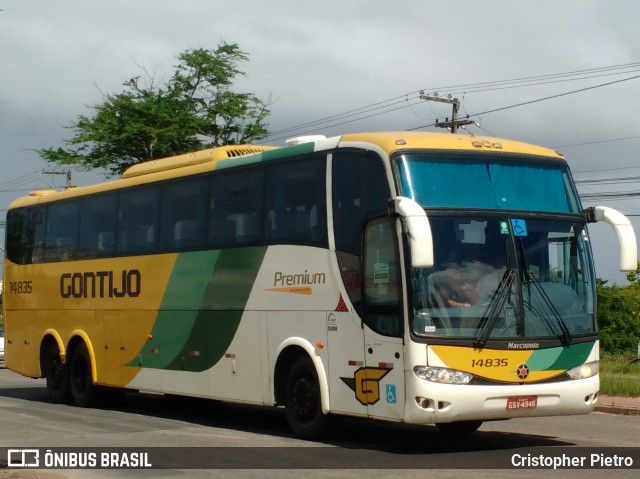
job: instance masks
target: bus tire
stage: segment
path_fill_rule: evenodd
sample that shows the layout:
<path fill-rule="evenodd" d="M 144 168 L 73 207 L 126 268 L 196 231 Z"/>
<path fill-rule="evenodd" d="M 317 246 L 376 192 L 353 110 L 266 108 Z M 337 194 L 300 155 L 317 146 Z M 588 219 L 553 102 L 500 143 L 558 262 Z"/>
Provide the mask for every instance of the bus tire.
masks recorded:
<path fill-rule="evenodd" d="M 75 404 L 81 407 L 90 407 L 96 402 L 98 387 L 93 384 L 90 354 L 85 343 L 81 342 L 73 351 L 69 365 L 69 374 L 72 398 Z"/>
<path fill-rule="evenodd" d="M 469 434 L 476 431 L 481 425 L 484 421 L 457 421 L 459 422 L 444 423 L 436 424 L 436 427 L 443 433 L 448 435 L 452 435 Z"/>
<path fill-rule="evenodd" d="M 287 383 L 285 408 L 288 424 L 296 436 L 307 439 L 316 439 L 324 435 L 328 430 L 330 419 L 328 415 L 323 414 L 322 409 L 319 383 L 317 373 L 312 361 L 307 355 L 297 360 L 293 365 L 289 373 Z"/>
<path fill-rule="evenodd" d="M 59 404 L 69 402 L 71 395 L 68 365 L 62 362 L 59 350 L 56 346 L 49 348 L 44 359 L 44 376 L 46 380 L 47 391 L 51 402 Z"/>

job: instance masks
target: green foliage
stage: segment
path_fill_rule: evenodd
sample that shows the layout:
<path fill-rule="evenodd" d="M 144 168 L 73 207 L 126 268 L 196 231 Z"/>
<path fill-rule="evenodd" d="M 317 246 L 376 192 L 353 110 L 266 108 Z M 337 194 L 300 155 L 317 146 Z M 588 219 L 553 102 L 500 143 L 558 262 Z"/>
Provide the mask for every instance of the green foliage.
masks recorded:
<path fill-rule="evenodd" d="M 631 272 L 627 273 L 626 277 L 629 282 L 636 286 L 640 286 L 640 261 L 638 261 L 636 270 Z"/>
<path fill-rule="evenodd" d="M 603 352 L 600 359 L 600 393 L 612 396 L 623 396 L 636 397 L 640 396 L 640 362 L 636 360 L 636 356 L 631 354 L 619 355 Z"/>
<path fill-rule="evenodd" d="M 606 286 L 605 282 L 599 281 L 597 289 L 598 293 L 598 317 L 600 328 L 601 345 L 604 352 L 617 354 L 636 353 L 640 331 L 640 285 L 635 283 L 627 287 L 611 286 Z"/>
<path fill-rule="evenodd" d="M 236 93 L 231 88 L 235 79 L 244 73 L 238 69 L 238 63 L 248 60 L 247 54 L 241 51 L 237 44 L 227 44 L 223 42 L 215 50 L 195 49 L 182 52 L 178 57 L 179 62 L 170 80 L 157 86 L 154 77 L 148 74 L 144 83 L 139 75 L 124 83 L 125 91 L 115 95 L 107 95 L 103 103 L 92 106 L 95 114 L 91 117 L 81 115 L 73 126 L 74 136 L 65 142 L 66 148 L 50 148 L 37 151 L 41 157 L 52 163 L 80 166 L 85 169 L 104 168 L 112 175 L 120 174 L 131 165 L 146 161 L 222 145 L 248 143 L 264 138 L 269 133 L 264 122 L 269 114 L 268 105 L 250 93 Z"/>

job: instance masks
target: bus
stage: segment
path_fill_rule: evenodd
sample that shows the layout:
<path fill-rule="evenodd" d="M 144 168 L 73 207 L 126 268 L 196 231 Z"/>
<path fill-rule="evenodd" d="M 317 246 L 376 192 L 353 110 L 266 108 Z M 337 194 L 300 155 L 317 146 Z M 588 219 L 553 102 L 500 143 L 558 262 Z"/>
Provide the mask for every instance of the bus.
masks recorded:
<path fill-rule="evenodd" d="M 228 146 L 133 165 L 118 179 L 90 186 L 37 192 L 12 202 L 7 212 L 4 307 L 7 368 L 28 377 L 45 378 L 50 400 L 88 407 L 115 391 L 144 391 L 282 408 L 292 431 L 300 437 L 318 438 L 344 416 L 436 426 L 444 432 L 473 432 L 485 421 L 541 416 L 588 414 L 593 409 L 599 393 L 599 347 L 594 268 L 587 224 L 600 221 L 611 225 L 618 241 L 621 271 L 636 270 L 637 250 L 633 229 L 625 216 L 609 207 L 582 208 L 566 159 L 553 150 L 509 140 L 428 132 L 378 132 L 297 138 L 282 147 Z"/>

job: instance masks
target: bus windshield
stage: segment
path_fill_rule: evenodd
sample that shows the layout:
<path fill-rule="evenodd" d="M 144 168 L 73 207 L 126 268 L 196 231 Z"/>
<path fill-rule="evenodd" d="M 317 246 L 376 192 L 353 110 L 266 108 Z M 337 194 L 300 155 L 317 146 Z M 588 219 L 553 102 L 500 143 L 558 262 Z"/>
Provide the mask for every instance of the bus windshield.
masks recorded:
<path fill-rule="evenodd" d="M 566 221 L 519 217 L 436 215 L 430 217 L 434 240 L 435 267 L 412 270 L 413 306 L 413 332 L 419 336 L 438 337 L 469 337 L 482 344 L 492 339 L 511 338 L 527 339 L 538 338 L 557 339 L 568 344 L 573 337 L 593 335 L 597 330 L 593 307 L 595 282 L 591 266 L 587 236 L 583 223 L 576 223 L 574 217 Z"/>
<path fill-rule="evenodd" d="M 413 199 L 426 208 L 436 207 L 538 211 L 566 213 L 580 213 L 580 206 L 577 195 L 572 185 L 566 165 L 558 161 L 536 161 L 519 158 L 510 158 L 490 156 L 456 156 L 417 154 L 408 154 L 395 157 L 395 168 L 401 194 Z"/>

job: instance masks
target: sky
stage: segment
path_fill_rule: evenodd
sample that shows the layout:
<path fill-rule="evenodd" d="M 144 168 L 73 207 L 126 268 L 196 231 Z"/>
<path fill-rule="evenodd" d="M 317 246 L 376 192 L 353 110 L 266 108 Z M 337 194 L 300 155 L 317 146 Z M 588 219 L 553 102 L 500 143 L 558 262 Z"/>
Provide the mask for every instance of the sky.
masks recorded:
<path fill-rule="evenodd" d="M 583 206 L 605 205 L 629 215 L 640 215 L 640 158 L 640 77 L 640 40 L 640 3 L 633 0 L 535 0 L 455 0 L 346 0 L 300 1 L 270 0 L 0 0 L 0 222 L 4 221 L 8 203 L 31 190 L 64 186 L 65 176 L 42 173 L 57 170 L 39 157 L 36 149 L 62 146 L 74 133 L 68 128 L 81 115 L 91 115 L 90 106 L 102 103 L 105 94 L 122 92 L 125 80 L 143 73 L 142 68 L 162 79 L 169 78 L 180 52 L 194 48 L 214 48 L 221 42 L 236 43 L 250 56 L 234 88 L 270 102 L 269 130 L 275 133 L 266 143 L 282 145 L 286 137 L 307 134 L 337 135 L 349 132 L 414 129 L 451 115 L 450 105 L 418 100 L 419 92 L 460 99 L 462 113 L 480 124 L 467 127 L 467 134 L 502 137 L 551 147 L 564 153 L 582 194 L 618 192 L 615 198 L 593 200 L 585 196 Z M 598 277 L 623 285 L 627 284 L 625 274 L 618 271 L 617 242 L 608 225 L 596 224 L 589 226 Z M 73 184 L 84 185 L 106 180 L 103 171 L 73 171 Z M 640 235 L 640 216 L 628 216 Z M 638 192 L 638 196 L 620 197 L 625 192 Z M 583 182 L 610 178 L 613 182 Z"/>

